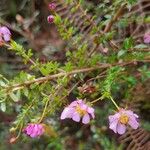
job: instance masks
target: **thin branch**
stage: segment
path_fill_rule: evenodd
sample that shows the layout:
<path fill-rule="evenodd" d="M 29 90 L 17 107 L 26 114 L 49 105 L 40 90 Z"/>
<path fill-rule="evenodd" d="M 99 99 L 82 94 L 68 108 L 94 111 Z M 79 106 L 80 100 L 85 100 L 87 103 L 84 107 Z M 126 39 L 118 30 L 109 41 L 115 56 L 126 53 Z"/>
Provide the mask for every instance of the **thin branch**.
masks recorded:
<path fill-rule="evenodd" d="M 17 84 L 10 86 L 6 87 L 7 92 L 8 91 L 11 90 L 15 91 L 23 88 L 30 85 L 35 83 L 39 84 L 44 82 L 52 80 L 60 77 L 72 75 L 80 73 L 84 73 L 92 71 L 99 69 L 110 68 L 108 67 L 117 66 L 126 66 L 132 64 L 134 64 L 136 62 L 145 62 L 149 63 L 150 61 L 148 56 L 147 60 L 136 60 L 128 62 L 121 63 L 109 64 L 102 64 L 98 66 L 87 68 L 79 69 L 68 72 L 62 72 L 57 74 L 51 75 L 45 77 L 41 77 L 33 80 L 31 81 L 27 81 L 23 83 Z"/>
<path fill-rule="evenodd" d="M 114 23 L 115 23 L 122 14 L 123 11 L 126 5 L 125 3 L 124 5 L 122 5 L 116 13 L 114 17 L 113 17 L 111 21 L 110 19 L 110 21 L 106 26 L 104 30 L 105 33 L 109 32 Z"/>
<path fill-rule="evenodd" d="M 62 72 L 57 74 L 51 75 L 45 77 L 41 77 L 33 80 L 31 81 L 27 81 L 23 83 L 14 85 L 7 87 L 8 92 L 11 88 L 12 89 L 16 90 L 23 88 L 24 86 L 28 86 L 35 83 L 39 83 L 37 84 L 44 82 L 57 78 L 65 76 L 67 76 L 75 74 L 89 72 L 97 69 L 106 68 L 112 66 L 109 64 L 105 64 L 101 66 L 99 66 L 88 68 L 79 69 L 69 72 Z"/>

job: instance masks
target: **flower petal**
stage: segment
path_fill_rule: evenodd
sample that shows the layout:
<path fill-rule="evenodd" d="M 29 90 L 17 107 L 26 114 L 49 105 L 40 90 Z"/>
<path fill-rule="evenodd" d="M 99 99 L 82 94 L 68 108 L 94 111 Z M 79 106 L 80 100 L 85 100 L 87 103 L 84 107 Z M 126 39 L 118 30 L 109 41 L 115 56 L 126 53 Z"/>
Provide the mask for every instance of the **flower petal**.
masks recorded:
<path fill-rule="evenodd" d="M 75 111 L 75 109 L 73 108 L 66 107 L 61 114 L 61 118 L 60 116 L 61 120 L 62 120 L 66 118 L 72 118 L 72 116 Z"/>
<path fill-rule="evenodd" d="M 72 117 L 73 120 L 77 122 L 81 121 L 80 120 L 80 115 L 76 112 L 75 112 Z"/>
<path fill-rule="evenodd" d="M 90 107 L 88 107 L 87 110 L 87 112 L 91 114 L 94 113 L 94 108 Z"/>
<path fill-rule="evenodd" d="M 117 127 L 118 121 L 114 121 L 109 124 L 109 128 L 112 129 L 116 134 L 117 132 Z"/>
<path fill-rule="evenodd" d="M 32 134 L 34 126 L 35 125 L 31 124 L 25 128 L 25 130 L 28 135 Z"/>
<path fill-rule="evenodd" d="M 77 99 L 77 103 L 80 104 L 84 104 L 84 101 L 81 99 Z"/>
<path fill-rule="evenodd" d="M 77 101 L 73 101 L 68 107 L 74 107 L 78 105 L 78 102 Z"/>
<path fill-rule="evenodd" d="M 82 123 L 87 124 L 90 122 L 90 118 L 89 114 L 86 114 L 83 116 Z"/>
<path fill-rule="evenodd" d="M 131 118 L 133 119 L 130 118 L 128 123 L 133 129 L 137 129 L 139 127 L 139 123 L 135 120 L 137 119 Z"/>
<path fill-rule="evenodd" d="M 144 42 L 145 44 L 149 44 L 150 42 L 150 33 L 145 33 L 144 38 Z"/>
<path fill-rule="evenodd" d="M 25 130 L 25 133 L 28 135 L 32 134 L 32 128 L 29 128 Z"/>
<path fill-rule="evenodd" d="M 125 110 L 123 111 L 129 115 L 133 115 L 133 111 L 129 110 Z"/>
<path fill-rule="evenodd" d="M 88 106 L 85 104 L 81 103 L 80 105 L 79 103 L 79 106 L 82 110 L 86 110 L 87 111 Z"/>
<path fill-rule="evenodd" d="M 30 137 L 34 138 L 38 136 L 37 134 L 33 132 L 31 135 L 30 133 Z"/>
<path fill-rule="evenodd" d="M 126 130 L 126 126 L 124 124 L 118 123 L 117 127 L 117 131 L 120 135 L 124 134 Z"/>
<path fill-rule="evenodd" d="M 9 34 L 5 34 L 4 36 L 4 40 L 7 42 L 10 41 L 10 35 Z"/>
<path fill-rule="evenodd" d="M 114 115 L 110 115 L 109 118 L 109 122 L 111 123 L 115 121 L 118 122 L 120 115 L 121 114 L 117 113 Z"/>
<path fill-rule="evenodd" d="M 150 36 L 145 36 L 144 41 L 145 44 L 149 44 L 150 42 Z"/>
<path fill-rule="evenodd" d="M 93 113 L 90 114 L 94 120 L 95 117 L 95 114 Z"/>
<path fill-rule="evenodd" d="M 2 27 L 0 27 L 0 31 L 3 35 L 6 34 L 12 35 L 11 34 L 8 28 L 4 26 Z"/>

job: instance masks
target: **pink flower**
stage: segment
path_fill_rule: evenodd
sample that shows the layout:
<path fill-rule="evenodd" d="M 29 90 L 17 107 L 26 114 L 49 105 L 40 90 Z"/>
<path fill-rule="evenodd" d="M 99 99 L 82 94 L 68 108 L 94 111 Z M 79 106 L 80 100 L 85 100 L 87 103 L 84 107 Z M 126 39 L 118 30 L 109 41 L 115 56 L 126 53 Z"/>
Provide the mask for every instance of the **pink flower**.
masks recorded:
<path fill-rule="evenodd" d="M 83 124 L 87 124 L 89 123 L 91 118 L 95 118 L 94 111 L 94 109 L 86 104 L 83 100 L 78 100 L 74 101 L 68 106 L 64 109 L 61 115 L 61 119 L 64 120 L 62 119 L 71 118 L 73 120 L 77 122 L 81 122 L 80 121 L 82 117 L 82 122 Z"/>
<path fill-rule="evenodd" d="M 146 44 L 150 44 L 150 32 L 146 33 L 145 32 L 144 39 L 144 43 Z"/>
<path fill-rule="evenodd" d="M 47 18 L 48 23 L 53 23 L 54 21 L 54 16 L 53 15 L 49 15 Z"/>
<path fill-rule="evenodd" d="M 0 27 L 0 42 L 1 42 L 5 41 L 6 42 L 10 41 L 11 35 L 10 31 L 7 27 L 3 26 L 4 27 Z"/>
<path fill-rule="evenodd" d="M 44 132 L 44 126 L 41 124 L 35 124 L 31 123 L 23 130 L 25 134 L 26 134 L 33 138 L 41 136 Z"/>
<path fill-rule="evenodd" d="M 51 11 L 54 11 L 56 7 L 56 4 L 54 3 L 50 3 L 48 6 Z"/>
<path fill-rule="evenodd" d="M 117 114 L 111 115 L 109 117 L 109 128 L 113 130 L 116 133 L 120 134 L 124 134 L 126 131 L 126 126 L 129 125 L 134 129 L 137 129 L 139 127 L 139 123 L 137 121 L 138 115 L 134 113 L 130 110 L 120 109 L 119 112 L 115 113 Z"/>

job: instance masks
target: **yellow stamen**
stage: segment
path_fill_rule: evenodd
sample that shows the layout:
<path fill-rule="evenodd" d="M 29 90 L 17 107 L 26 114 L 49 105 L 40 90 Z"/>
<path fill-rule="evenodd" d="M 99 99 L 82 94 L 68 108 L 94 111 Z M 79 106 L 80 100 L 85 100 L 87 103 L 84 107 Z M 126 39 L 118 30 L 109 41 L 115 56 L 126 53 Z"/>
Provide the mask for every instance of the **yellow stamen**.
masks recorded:
<path fill-rule="evenodd" d="M 85 109 L 84 111 L 79 105 L 78 107 L 77 105 L 76 110 L 80 115 L 81 116 L 83 116 L 87 113 Z"/>
<path fill-rule="evenodd" d="M 125 124 L 127 124 L 129 120 L 129 117 L 127 115 L 123 114 L 124 115 L 121 115 L 119 119 L 120 123 Z"/>

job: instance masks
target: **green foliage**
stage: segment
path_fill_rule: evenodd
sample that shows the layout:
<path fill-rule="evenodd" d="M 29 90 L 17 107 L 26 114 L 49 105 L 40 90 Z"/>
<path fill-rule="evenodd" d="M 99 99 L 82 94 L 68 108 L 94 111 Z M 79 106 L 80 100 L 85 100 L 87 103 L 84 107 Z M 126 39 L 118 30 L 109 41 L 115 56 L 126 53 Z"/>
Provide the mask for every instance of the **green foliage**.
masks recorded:
<path fill-rule="evenodd" d="M 30 49 L 27 51 L 24 49 L 22 45 L 18 44 L 14 41 L 12 40 L 8 49 L 13 51 L 17 54 L 16 55 L 22 56 L 23 58 L 23 60 L 25 64 L 30 61 L 30 57 L 31 58 L 33 54 L 31 49 Z"/>
<path fill-rule="evenodd" d="M 123 49 L 128 50 L 132 48 L 133 48 L 134 44 L 134 42 L 132 38 L 130 37 L 131 38 L 126 38 L 124 41 L 123 45 Z"/>
<path fill-rule="evenodd" d="M 150 71 L 147 65 L 144 65 L 144 66 L 138 69 L 138 70 L 141 74 L 141 78 L 143 82 L 150 78 Z"/>
<path fill-rule="evenodd" d="M 116 81 L 115 82 L 116 78 L 118 82 L 118 79 L 119 73 L 120 75 L 123 70 L 124 72 L 124 68 L 117 66 L 115 67 L 110 68 L 107 72 L 107 75 L 105 79 L 102 84 L 102 88 L 103 86 L 102 91 L 102 97 L 105 98 L 109 98 L 111 96 L 111 92 L 112 86 Z"/>
<path fill-rule="evenodd" d="M 60 65 L 56 62 L 52 63 L 54 62 L 49 62 L 45 64 L 42 64 L 40 67 L 40 71 L 44 76 L 48 75 L 52 73 L 56 73 L 57 70 L 59 66 Z"/>
<path fill-rule="evenodd" d="M 134 4 L 138 1 L 136 0 L 127 0 L 129 4 L 133 5 Z"/>

